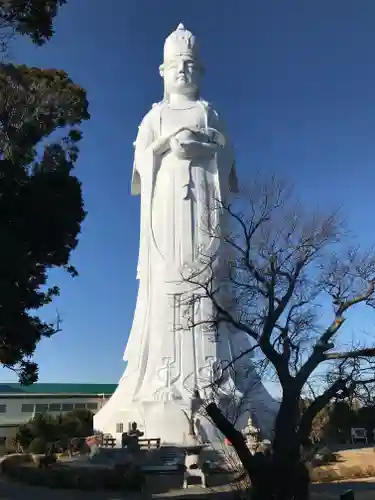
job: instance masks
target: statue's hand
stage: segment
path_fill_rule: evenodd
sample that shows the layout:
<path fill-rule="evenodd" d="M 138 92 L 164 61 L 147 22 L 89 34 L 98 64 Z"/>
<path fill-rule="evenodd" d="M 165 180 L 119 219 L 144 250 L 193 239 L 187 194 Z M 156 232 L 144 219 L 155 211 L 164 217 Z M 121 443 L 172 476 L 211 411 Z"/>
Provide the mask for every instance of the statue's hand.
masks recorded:
<path fill-rule="evenodd" d="M 161 137 L 154 141 L 154 142 L 151 146 L 154 153 L 154 154 L 158 155 L 162 155 L 172 148 L 172 142 L 174 142 L 177 136 L 185 131 L 189 131 L 188 127 L 182 127 L 170 134 Z"/>
<path fill-rule="evenodd" d="M 193 140 L 180 141 L 178 137 L 173 137 L 170 141 L 170 146 L 171 150 L 178 158 L 185 159 L 192 159 L 196 158 L 205 159 L 211 159 L 217 150 L 218 146 L 215 144 Z"/>
<path fill-rule="evenodd" d="M 170 144 L 170 148 L 173 154 L 180 158 L 184 158 L 186 157 L 184 148 L 183 148 L 182 144 L 179 139 L 175 136 L 171 138 L 169 142 Z"/>
<path fill-rule="evenodd" d="M 192 129 L 185 129 L 180 131 L 174 135 L 174 139 L 175 139 L 181 144 L 186 142 L 190 142 L 196 140 L 200 140 L 200 137 L 197 136 L 197 131 L 196 131 Z"/>

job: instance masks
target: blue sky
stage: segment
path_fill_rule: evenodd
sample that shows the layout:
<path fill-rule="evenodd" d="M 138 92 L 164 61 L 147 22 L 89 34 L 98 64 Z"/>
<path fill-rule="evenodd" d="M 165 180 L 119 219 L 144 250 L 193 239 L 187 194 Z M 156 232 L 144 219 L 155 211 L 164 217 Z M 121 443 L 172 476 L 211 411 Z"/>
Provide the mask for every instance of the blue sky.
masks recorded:
<path fill-rule="evenodd" d="M 104 9 L 102 0 L 69 0 L 56 21 L 56 35 L 45 47 L 35 48 L 26 40 L 18 40 L 12 47 L 12 59 L 24 64 L 65 69 L 77 83 L 87 88 L 92 120 L 84 126 L 84 139 L 76 172 L 83 184 L 87 215 L 78 249 L 72 258 L 81 275 L 75 280 L 60 273 L 53 273 L 61 286 L 61 295 L 53 306 L 43 312 L 43 318 L 53 319 L 56 306 L 63 318 L 63 331 L 38 347 L 36 358 L 40 365 L 40 381 L 117 382 L 124 368 L 122 356 L 131 326 L 137 291 L 136 270 L 139 234 L 139 198 L 130 196 L 133 144 L 139 122 L 150 106 L 162 97 L 162 84 L 158 71 L 165 37 L 182 21 L 198 37 L 206 69 L 203 94 L 219 111 L 226 121 L 235 145 L 240 179 L 249 178 L 258 171 L 277 174 L 294 182 L 301 198 L 310 208 L 342 205 L 350 226 L 358 234 L 360 243 L 368 244 L 375 240 L 371 219 L 375 178 L 375 32 L 374 28 L 375 4 L 374 0 L 317 0 L 306 2 L 295 0 L 214 0 L 179 2 L 172 0 L 106 0 Z M 347 332 L 356 336 L 372 329 L 372 320 L 363 311 L 354 315 Z M 12 373 L 0 369 L 1 380 L 15 380 Z"/>

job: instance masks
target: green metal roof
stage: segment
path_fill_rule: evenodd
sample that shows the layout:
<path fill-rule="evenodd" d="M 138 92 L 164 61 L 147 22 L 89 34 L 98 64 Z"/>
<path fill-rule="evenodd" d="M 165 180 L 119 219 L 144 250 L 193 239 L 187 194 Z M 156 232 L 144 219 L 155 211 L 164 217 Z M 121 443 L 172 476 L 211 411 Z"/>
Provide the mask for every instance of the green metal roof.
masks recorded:
<path fill-rule="evenodd" d="M 80 394 L 95 395 L 104 394 L 108 395 L 113 394 L 117 387 L 117 384 L 73 383 L 35 383 L 29 386 L 24 386 L 18 383 L 0 383 L 0 394 L 57 394 Z"/>

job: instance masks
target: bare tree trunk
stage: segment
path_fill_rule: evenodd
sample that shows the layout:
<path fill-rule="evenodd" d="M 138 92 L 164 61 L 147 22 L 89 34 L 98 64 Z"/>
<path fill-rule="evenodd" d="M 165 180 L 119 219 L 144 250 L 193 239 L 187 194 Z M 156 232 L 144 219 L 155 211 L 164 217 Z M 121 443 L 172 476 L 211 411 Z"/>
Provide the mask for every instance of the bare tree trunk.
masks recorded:
<path fill-rule="evenodd" d="M 219 431 L 231 442 L 242 464 L 247 472 L 251 471 L 253 456 L 247 446 L 244 437 L 224 415 L 215 403 L 211 403 L 205 407 L 207 413 Z"/>
<path fill-rule="evenodd" d="M 211 403 L 206 408 L 207 413 L 217 427 L 230 441 L 250 479 L 252 487 L 252 500 L 308 500 L 309 474 L 307 468 L 301 461 L 298 432 L 296 428 L 298 424 L 299 414 L 299 396 L 291 393 L 285 396 L 279 412 L 275 428 L 274 451 L 272 457 L 261 453 L 252 454 L 246 444 L 244 437 L 222 413 L 215 403 Z"/>
<path fill-rule="evenodd" d="M 269 475 L 271 466 L 271 460 L 262 453 L 252 454 L 246 444 L 244 437 L 223 414 L 216 404 L 210 403 L 206 408 L 206 412 L 220 432 L 231 442 L 242 464 L 250 479 L 252 488 L 252 500 L 273 500 L 273 482 Z"/>
<path fill-rule="evenodd" d="M 273 456 L 272 458 L 274 483 L 276 487 L 274 494 L 275 500 L 307 500 L 309 495 L 309 473 L 306 466 L 301 460 L 300 442 L 298 430 L 299 420 L 299 391 L 284 391 L 283 400 L 280 407 L 276 421 L 275 430 L 275 435 L 273 445 Z"/>

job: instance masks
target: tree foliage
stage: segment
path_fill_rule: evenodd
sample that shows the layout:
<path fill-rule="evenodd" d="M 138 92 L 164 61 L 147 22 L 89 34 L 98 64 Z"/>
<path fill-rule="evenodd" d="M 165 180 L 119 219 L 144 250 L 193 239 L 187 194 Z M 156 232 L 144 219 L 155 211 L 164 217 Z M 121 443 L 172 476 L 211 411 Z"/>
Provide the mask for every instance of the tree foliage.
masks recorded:
<path fill-rule="evenodd" d="M 300 497 L 287 485 L 293 482 L 296 471 L 307 477 L 300 467 L 300 448 L 308 439 L 317 415 L 332 400 L 343 400 L 368 388 L 375 380 L 375 372 L 372 360 L 375 353 L 374 343 L 346 347 L 340 341 L 339 335 L 351 310 L 361 305 L 371 312 L 374 298 L 375 253 L 346 245 L 344 226 L 336 214 L 306 213 L 293 197 L 290 189 L 273 179 L 270 183 L 257 180 L 232 204 L 219 207 L 230 222 L 230 232 L 218 234 L 214 229 L 212 237 L 221 237 L 227 247 L 226 254 L 229 258 L 217 277 L 216 256 L 200 254 L 201 264 L 194 269 L 184 272 L 184 277 L 197 291 L 194 300 L 209 299 L 213 305 L 214 315 L 207 320 L 208 327 L 220 332 L 222 326 L 248 334 L 249 349 L 242 357 L 252 352 L 279 381 L 282 391 L 282 399 L 275 423 L 273 443 L 272 470 L 278 476 L 273 491 L 259 493 L 261 498 L 291 499 Z M 250 475 L 257 469 L 242 436 L 221 412 L 215 400 L 206 405 L 207 412 L 218 427 L 231 441 Z M 301 398 L 309 394 L 309 404 L 301 411 Z M 329 324 L 323 323 L 330 316 Z M 262 487 L 269 488 L 269 482 Z"/>
<path fill-rule="evenodd" d="M 31 383 L 37 380 L 38 366 L 31 360 L 37 344 L 43 337 L 49 337 L 59 329 L 60 324 L 43 322 L 34 312 L 50 302 L 59 292 L 59 287 L 48 282 L 49 271 L 54 268 L 63 268 L 73 276 L 77 276 L 77 271 L 70 263 L 71 252 L 76 248 L 85 213 L 83 205 L 81 183 L 74 174 L 74 168 L 79 152 L 78 146 L 82 136 L 80 125 L 89 118 L 88 103 L 85 90 L 74 83 L 63 70 L 31 68 L 23 65 L 0 64 L 0 246 L 1 250 L 0 277 L 0 363 L 16 371 L 22 383 Z M 0 12 L 0 18 L 11 24 L 18 31 L 31 37 L 35 43 L 41 44 L 52 36 L 52 20 L 63 1 L 19 2 L 3 2 Z"/>
<path fill-rule="evenodd" d="M 37 45 L 42 45 L 50 39 L 54 35 L 53 25 L 53 21 L 58 12 L 59 8 L 67 2 L 67 0 L 1 0 L 0 7 L 0 40 L 2 43 L 2 49 L 6 50 L 9 39 L 15 34 L 27 36 Z"/>
<path fill-rule="evenodd" d="M 34 440 L 41 440 L 46 444 L 60 441 L 66 445 L 71 438 L 82 438 L 92 435 L 93 431 L 93 414 L 87 410 L 74 410 L 65 414 L 55 417 L 51 415 L 45 415 L 41 414 L 37 415 L 26 424 L 20 425 L 17 430 L 16 441 L 23 449 L 27 449 Z"/>

